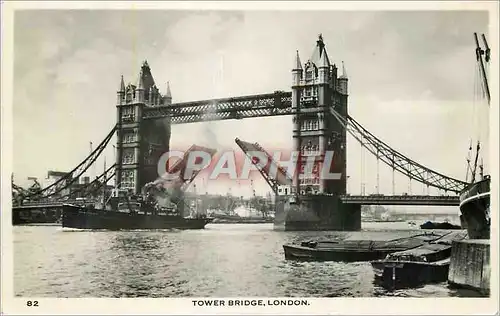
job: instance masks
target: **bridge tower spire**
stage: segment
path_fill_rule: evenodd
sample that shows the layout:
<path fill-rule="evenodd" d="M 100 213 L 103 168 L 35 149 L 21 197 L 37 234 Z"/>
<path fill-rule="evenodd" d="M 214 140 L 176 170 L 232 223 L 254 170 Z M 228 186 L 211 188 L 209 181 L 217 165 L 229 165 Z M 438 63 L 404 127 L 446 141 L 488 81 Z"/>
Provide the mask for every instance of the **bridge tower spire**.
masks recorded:
<path fill-rule="evenodd" d="M 167 80 L 166 94 L 165 92 L 164 101 L 164 105 L 171 105 L 172 103 L 172 96 L 169 82 Z"/>
<path fill-rule="evenodd" d="M 116 173 L 115 180 L 116 187 L 128 190 L 135 194 L 139 194 L 146 183 L 156 180 L 159 176 L 157 172 L 157 164 L 161 154 L 169 150 L 170 132 L 170 119 L 166 118 L 155 120 L 143 120 L 143 113 L 145 109 L 158 106 L 165 102 L 161 97 L 152 75 L 148 62 L 144 61 L 140 69 L 136 85 L 128 84 L 126 87 L 122 77 L 118 94 L 117 115 Z"/>
<path fill-rule="evenodd" d="M 302 68 L 297 52 L 296 62 L 292 71 L 293 76 L 292 93 L 293 128 L 293 148 L 301 153 L 297 171 L 305 174 L 294 180 L 293 191 L 303 194 L 315 194 L 326 193 L 341 195 L 346 193 L 346 132 L 330 113 L 329 108 L 333 106 L 343 116 L 347 116 L 347 76 L 338 78 L 336 66 L 331 64 L 323 38 L 320 33 L 312 54 Z M 325 163 L 330 164 L 328 172 L 340 174 L 340 179 L 324 179 L 320 174 Z M 303 169 L 308 158 L 312 160 L 314 156 L 315 162 L 312 172 Z M 333 158 L 326 155 L 326 151 L 333 153 Z"/>
<path fill-rule="evenodd" d="M 117 92 L 117 105 L 119 105 L 123 103 L 125 98 L 125 86 L 123 76 L 122 74 L 121 79 L 120 86 L 118 91 Z"/>

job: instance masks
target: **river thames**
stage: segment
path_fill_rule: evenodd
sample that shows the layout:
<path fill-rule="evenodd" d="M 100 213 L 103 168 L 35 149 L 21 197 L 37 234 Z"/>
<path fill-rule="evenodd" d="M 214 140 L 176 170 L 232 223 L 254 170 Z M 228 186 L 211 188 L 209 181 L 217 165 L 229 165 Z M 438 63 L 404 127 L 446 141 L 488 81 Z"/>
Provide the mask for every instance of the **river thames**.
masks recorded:
<path fill-rule="evenodd" d="M 363 232 L 280 232 L 272 230 L 272 224 L 208 224 L 204 230 L 176 231 L 68 231 L 58 226 L 14 226 L 14 288 L 16 296 L 72 298 L 85 297 L 382 297 L 386 296 L 409 297 L 477 296 L 474 292 L 450 289 L 446 283 L 426 285 L 420 288 L 399 290 L 390 292 L 374 284 L 374 275 L 369 262 L 348 263 L 334 262 L 298 262 L 285 260 L 282 244 L 316 238 L 371 238 L 385 231 L 398 231 L 406 233 L 409 225 L 403 223 L 363 223 Z"/>

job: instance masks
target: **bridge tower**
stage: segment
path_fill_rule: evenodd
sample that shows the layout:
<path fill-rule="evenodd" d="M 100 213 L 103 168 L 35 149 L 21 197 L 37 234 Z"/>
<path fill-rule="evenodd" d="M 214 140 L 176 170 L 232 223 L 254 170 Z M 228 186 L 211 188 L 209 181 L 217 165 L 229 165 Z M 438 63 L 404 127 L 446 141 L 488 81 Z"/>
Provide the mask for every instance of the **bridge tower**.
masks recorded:
<path fill-rule="evenodd" d="M 171 104 L 172 97 L 169 85 L 167 84 L 165 95 L 162 95 L 156 85 L 147 61 L 143 61 L 136 84 L 130 84 L 126 85 L 122 76 L 117 94 L 117 123 L 116 170 L 115 183 L 116 187 L 129 190 L 134 194 L 139 194 L 145 184 L 158 178 L 157 165 L 159 158 L 164 152 L 169 150 L 169 146 L 171 133 L 169 117 L 161 119 L 143 121 L 143 113 L 146 108 L 157 107 Z"/>
<path fill-rule="evenodd" d="M 295 113 L 293 117 L 293 149 L 300 152 L 299 169 L 303 172 L 307 165 L 306 161 L 314 158 L 313 175 L 294 177 L 294 192 L 299 192 L 299 195 L 328 193 L 338 195 L 346 194 L 346 131 L 330 113 L 329 109 L 332 105 L 342 116 L 347 116 L 347 76 L 343 66 L 343 74 L 338 78 L 336 65 L 330 62 L 323 39 L 320 34 L 310 59 L 302 66 L 298 52 L 292 73 L 293 77 L 292 94 L 292 108 Z M 330 164 L 330 173 L 337 173 L 340 177 L 333 179 L 326 179 L 319 177 L 325 163 Z M 328 150 L 334 153 L 331 161 L 325 160 L 325 154 Z"/>
<path fill-rule="evenodd" d="M 294 175 L 292 189 L 294 196 L 289 200 L 281 198 L 280 202 L 276 204 L 275 229 L 283 230 L 358 230 L 361 226 L 361 215 L 360 206 L 343 204 L 340 197 L 346 194 L 347 189 L 346 164 L 346 131 L 336 118 L 332 115 L 331 106 L 341 115 L 346 117 L 348 112 L 348 79 L 342 63 L 343 73 L 339 77 L 337 65 L 331 63 L 321 33 L 310 58 L 302 65 L 298 51 L 292 72 L 293 149 L 300 153 L 297 170 Z M 326 179 L 325 174 L 332 175 Z"/>

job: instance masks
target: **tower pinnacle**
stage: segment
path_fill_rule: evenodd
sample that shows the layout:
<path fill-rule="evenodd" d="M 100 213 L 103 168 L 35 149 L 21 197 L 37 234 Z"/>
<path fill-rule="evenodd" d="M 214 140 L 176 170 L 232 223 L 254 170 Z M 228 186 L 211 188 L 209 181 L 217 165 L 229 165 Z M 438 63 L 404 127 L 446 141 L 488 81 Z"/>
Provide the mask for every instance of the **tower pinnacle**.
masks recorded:
<path fill-rule="evenodd" d="M 318 35 L 317 46 L 319 47 L 319 51 L 320 55 L 320 57 L 323 52 L 324 47 L 325 45 L 324 43 L 322 34 L 321 33 Z"/>
<path fill-rule="evenodd" d="M 169 81 L 167 81 L 167 88 L 165 97 L 172 99 L 170 98 L 172 98 L 171 91 L 169 83 Z"/>
<path fill-rule="evenodd" d="M 344 61 L 342 61 L 342 75 L 338 78 L 347 79 L 348 79 L 344 63 Z"/>
<path fill-rule="evenodd" d="M 296 54 L 295 66 L 293 70 L 300 70 L 304 69 L 302 67 L 301 61 L 299 56 L 299 52 L 297 49 Z"/>
<path fill-rule="evenodd" d="M 121 80 L 120 85 L 119 92 L 125 92 L 125 87 L 123 75 L 121 75 Z"/>
<path fill-rule="evenodd" d="M 139 90 L 144 90 L 143 72 L 142 70 L 141 70 L 139 74 L 139 76 L 136 89 L 138 90 L 141 89 Z"/>

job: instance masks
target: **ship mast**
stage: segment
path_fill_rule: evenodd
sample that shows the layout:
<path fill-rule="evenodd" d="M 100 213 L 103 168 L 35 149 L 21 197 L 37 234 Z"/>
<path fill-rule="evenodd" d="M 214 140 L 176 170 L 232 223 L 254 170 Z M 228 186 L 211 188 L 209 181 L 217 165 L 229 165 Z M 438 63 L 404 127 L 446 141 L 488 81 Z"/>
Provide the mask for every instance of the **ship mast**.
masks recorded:
<path fill-rule="evenodd" d="M 484 51 L 480 46 L 478 38 L 477 33 L 474 33 L 474 38 L 476 45 L 476 59 L 479 65 L 482 82 L 482 87 L 489 106 L 490 104 L 490 92 L 488 80 L 485 68 L 485 61 L 487 64 L 490 60 L 490 49 L 487 42 L 486 38 L 484 34 L 482 34 L 482 39 L 485 47 Z M 478 165 L 479 153 L 481 147 L 480 145 L 480 141 L 478 140 L 476 148 L 476 153 L 473 167 L 471 171 L 471 183 L 474 183 L 476 175 Z M 481 179 L 483 176 L 484 167 L 481 159 L 480 173 Z M 470 155 L 467 161 L 467 169 L 470 170 Z M 470 145 L 469 150 L 470 154 L 471 147 Z M 467 182 L 467 176 L 466 179 Z"/>
<path fill-rule="evenodd" d="M 472 176 L 471 183 L 474 183 L 475 181 L 475 177 L 477 169 L 477 165 L 479 156 L 480 147 L 480 143 L 479 141 L 477 142 L 476 153 L 474 163 L 473 169 L 472 172 Z"/>
<path fill-rule="evenodd" d="M 483 160 L 481 157 L 481 162 L 479 166 L 480 170 L 480 177 L 482 181 L 484 178 L 484 169 Z"/>
<path fill-rule="evenodd" d="M 467 165 L 466 176 L 465 180 L 467 183 L 468 179 L 469 173 L 470 171 L 472 174 L 471 161 L 472 144 L 472 140 L 471 140 L 468 153 L 467 160 Z"/>
<path fill-rule="evenodd" d="M 489 62 L 490 58 L 490 49 L 484 34 L 482 34 L 482 38 L 485 46 L 485 50 L 484 50 L 480 47 L 479 42 L 477 35 L 477 33 L 474 33 L 474 36 L 476 44 L 476 57 L 480 65 L 481 75 L 483 82 L 483 86 L 484 92 L 486 96 L 488 104 L 490 104 L 490 93 L 488 81 L 485 69 L 485 67 L 483 59 L 483 54 L 486 62 Z"/>

